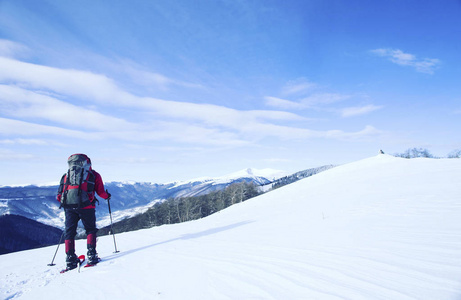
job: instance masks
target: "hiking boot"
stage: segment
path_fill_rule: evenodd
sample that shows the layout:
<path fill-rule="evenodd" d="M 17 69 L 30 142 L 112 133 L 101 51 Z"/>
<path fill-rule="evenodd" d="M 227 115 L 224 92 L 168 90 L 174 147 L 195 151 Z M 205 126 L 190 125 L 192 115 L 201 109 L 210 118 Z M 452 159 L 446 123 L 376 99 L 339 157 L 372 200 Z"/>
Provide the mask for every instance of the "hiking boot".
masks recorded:
<path fill-rule="evenodd" d="M 71 270 L 77 268 L 78 265 L 80 261 L 78 258 L 75 254 L 76 253 L 71 253 L 73 254 L 67 254 L 66 261 L 67 266 L 67 270 Z"/>
<path fill-rule="evenodd" d="M 88 250 L 87 254 L 88 262 L 89 265 L 96 265 L 99 261 L 100 260 L 97 253 L 95 248 L 93 247 L 89 247 Z"/>

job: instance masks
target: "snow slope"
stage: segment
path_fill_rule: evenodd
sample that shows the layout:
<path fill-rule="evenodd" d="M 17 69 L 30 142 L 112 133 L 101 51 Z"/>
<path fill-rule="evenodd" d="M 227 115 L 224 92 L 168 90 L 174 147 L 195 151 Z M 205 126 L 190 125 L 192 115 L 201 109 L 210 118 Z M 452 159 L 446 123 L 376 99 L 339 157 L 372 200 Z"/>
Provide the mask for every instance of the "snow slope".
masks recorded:
<path fill-rule="evenodd" d="M 405 159 L 381 155 L 334 168 L 234 206 L 201 220 L 116 235 L 117 245 L 121 253 L 113 254 L 114 245 L 112 236 L 101 237 L 98 242 L 98 251 L 103 260 L 97 267 L 59 274 L 59 270 L 64 266 L 64 250 L 60 247 L 56 260 L 58 266 L 48 267 L 56 247 L 51 247 L 14 253 L 0 256 L 0 298 L 11 299 L 186 299 L 424 299 L 432 300 L 461 299 L 461 159 Z M 86 241 L 77 241 L 77 249 L 83 254 Z"/>

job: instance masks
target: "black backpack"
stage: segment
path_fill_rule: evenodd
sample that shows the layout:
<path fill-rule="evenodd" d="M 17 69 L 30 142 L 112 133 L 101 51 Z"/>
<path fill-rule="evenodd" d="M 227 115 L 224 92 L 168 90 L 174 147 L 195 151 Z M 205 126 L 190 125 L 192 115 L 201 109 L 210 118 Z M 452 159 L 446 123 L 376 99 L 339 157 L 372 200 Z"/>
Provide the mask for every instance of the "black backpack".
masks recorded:
<path fill-rule="evenodd" d="M 81 208 L 92 204 L 94 197 L 95 176 L 91 168 L 91 160 L 84 154 L 73 154 L 68 159 L 69 170 L 62 176 L 58 192 L 61 196 L 61 206 L 67 208 Z"/>

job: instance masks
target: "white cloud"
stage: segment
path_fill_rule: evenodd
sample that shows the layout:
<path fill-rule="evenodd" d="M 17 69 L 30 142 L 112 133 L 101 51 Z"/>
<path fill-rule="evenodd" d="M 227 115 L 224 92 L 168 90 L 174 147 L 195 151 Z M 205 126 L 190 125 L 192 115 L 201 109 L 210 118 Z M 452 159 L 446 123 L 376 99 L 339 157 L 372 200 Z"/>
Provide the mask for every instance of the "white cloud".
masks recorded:
<path fill-rule="evenodd" d="M 108 104 L 112 103 L 129 104 L 133 99 L 132 95 L 118 88 L 114 82 L 106 76 L 85 71 L 69 69 L 61 69 L 28 63 L 3 57 L 0 57 L 0 81 L 13 82 L 27 89 L 43 89 L 52 91 L 59 94 L 78 97 L 83 101 L 91 100 Z"/>
<path fill-rule="evenodd" d="M 4 85 L 0 85 L 0 102 L 2 105 L 0 108 L 0 113 L 16 118 L 27 119 L 40 119 L 54 122 L 81 129 L 95 129 L 100 130 L 109 128 L 115 130 L 134 128 L 136 126 L 124 120 L 112 117 L 98 112 L 61 101 L 52 97 L 40 94 L 17 87 Z"/>
<path fill-rule="evenodd" d="M 31 160 L 37 158 L 32 154 L 26 153 L 28 154 L 23 153 L 19 153 L 15 151 L 0 149 L 0 161 L 14 161 Z"/>
<path fill-rule="evenodd" d="M 292 110 L 299 110 L 311 108 L 315 108 L 332 104 L 350 99 L 352 96 L 343 94 L 335 93 L 316 93 L 297 100 L 299 101 L 293 101 L 269 96 L 263 97 L 266 101 L 266 105 L 277 108 L 281 109 Z"/>
<path fill-rule="evenodd" d="M 0 56 L 11 57 L 16 57 L 20 56 L 25 55 L 30 52 L 29 48 L 19 43 L 4 39 L 0 39 Z"/>
<path fill-rule="evenodd" d="M 30 136 L 51 134 L 86 139 L 111 139 L 135 141 L 171 140 L 176 142 L 221 145 L 244 145 L 268 137 L 275 137 L 285 139 L 345 137 L 354 133 L 347 133 L 340 131 L 317 131 L 279 124 L 287 121 L 291 122 L 304 121 L 305 118 L 290 112 L 266 110 L 255 110 L 243 111 L 212 104 L 200 104 L 188 102 L 171 101 L 149 97 L 138 97 L 123 90 L 112 80 L 106 76 L 85 71 L 53 68 L 0 57 L 0 81 L 5 84 L 0 86 L 1 114 L 10 118 L 0 118 L 0 134 L 7 135 Z M 349 98 L 351 96 L 331 93 L 316 94 L 303 98 L 299 104 L 269 97 L 265 99 L 277 104 L 305 107 L 335 103 Z M 125 115 L 125 109 L 131 114 L 129 121 L 110 115 L 107 111 Z M 104 114 L 95 110 L 99 104 L 106 108 Z M 94 109 L 83 108 L 85 103 L 95 107 Z M 302 91 L 301 86 L 291 92 Z M 45 124 L 39 124 L 39 120 L 46 120 Z M 69 103 L 78 99 L 78 104 Z M 54 122 L 61 126 L 53 126 Z"/>
<path fill-rule="evenodd" d="M 405 53 L 398 49 L 376 49 L 371 51 L 373 53 L 379 56 L 388 58 L 392 62 L 399 65 L 405 66 L 409 66 L 415 68 L 415 70 L 422 73 L 433 74 L 435 69 L 441 64 L 440 59 L 433 59 L 429 58 L 419 59 L 413 54 Z"/>
<path fill-rule="evenodd" d="M 341 110 L 341 116 L 344 117 L 350 117 L 362 115 L 367 114 L 380 109 L 384 107 L 382 106 L 371 105 L 367 105 L 365 106 L 351 107 L 345 108 Z"/>
<path fill-rule="evenodd" d="M 329 131 L 327 136 L 326 137 L 335 139 L 344 140 L 356 140 L 368 138 L 373 136 L 377 136 L 382 134 L 382 131 L 378 130 L 372 126 L 368 124 L 365 128 L 359 131 L 355 132 L 345 132 L 338 130 L 333 130 Z"/>
<path fill-rule="evenodd" d="M 174 121 L 156 121 L 142 129 L 144 130 L 128 132 L 118 132 L 118 138 L 128 140 L 139 142 L 148 141 L 166 141 L 206 145 L 221 146 L 241 146 L 249 143 L 241 138 L 239 132 L 232 131 L 227 128 L 216 128 L 208 127 L 198 124 L 194 124 L 190 122 Z"/>
<path fill-rule="evenodd" d="M 279 98 L 275 97 L 267 96 L 263 98 L 266 100 L 266 105 L 277 108 L 281 109 L 290 110 L 300 109 L 304 109 L 306 107 L 302 104 L 297 102 Z"/>
<path fill-rule="evenodd" d="M 294 161 L 292 159 L 284 158 L 269 158 L 261 160 L 266 163 L 285 163 Z"/>
<path fill-rule="evenodd" d="M 173 101 L 169 101 L 151 98 L 144 98 L 145 100 L 142 105 L 155 116 L 162 118 L 173 119 L 178 122 L 187 121 L 194 121 L 196 125 L 214 128 L 221 128 L 221 130 L 234 130 L 238 132 L 247 132 L 247 128 L 258 124 L 262 124 L 269 121 L 295 121 L 304 120 L 300 116 L 292 113 L 280 111 L 255 110 L 243 111 L 216 105 L 208 104 L 199 104 Z M 258 134 L 265 134 L 263 131 Z"/>
<path fill-rule="evenodd" d="M 16 138 L 14 139 L 10 139 L 0 140 L 0 144 L 9 145 L 13 145 L 17 144 L 22 145 L 44 146 L 49 145 L 49 144 L 47 141 L 38 139 L 28 139 Z"/>
<path fill-rule="evenodd" d="M 140 86 L 149 87 L 155 86 L 157 88 L 163 90 L 169 90 L 173 86 L 177 86 L 196 89 L 204 89 L 203 85 L 183 81 L 171 78 L 164 75 L 147 70 L 141 65 L 137 63 L 130 60 L 122 60 L 118 66 L 117 64 L 117 68 L 131 79 L 131 81 Z"/>
<path fill-rule="evenodd" d="M 318 87 L 318 85 L 304 78 L 299 78 L 301 79 L 294 80 L 287 83 L 282 89 L 282 94 L 285 95 L 291 95 L 300 94 L 308 92 L 310 92 L 314 89 Z"/>
<path fill-rule="evenodd" d="M 321 105 L 327 105 L 343 101 L 352 98 L 350 97 L 352 96 L 343 94 L 335 93 L 318 93 L 311 95 L 302 99 L 301 102 L 305 107 L 311 107 Z"/>
<path fill-rule="evenodd" d="M 46 89 L 58 94 L 73 96 L 88 102 L 94 101 L 98 103 L 107 104 L 114 106 L 136 108 L 148 112 L 161 115 L 170 118 L 183 118 L 195 120 L 210 124 L 225 126 L 233 126 L 235 121 L 244 121 L 249 118 L 268 119 L 297 119 L 301 117 L 285 112 L 261 111 L 240 111 L 212 104 L 199 104 L 187 102 L 170 101 L 148 97 L 137 97 L 122 90 L 110 79 L 105 76 L 89 72 L 74 70 L 66 70 L 31 64 L 4 58 L 0 58 L 0 80 L 9 81 L 14 81 L 28 89 Z"/>
<path fill-rule="evenodd" d="M 97 136 L 84 131 L 72 130 L 62 128 L 54 126 L 44 125 L 27 122 L 5 118 L 0 117 L 0 134 L 7 136 L 44 136 L 53 135 L 64 136 L 81 139 L 97 139 Z"/>

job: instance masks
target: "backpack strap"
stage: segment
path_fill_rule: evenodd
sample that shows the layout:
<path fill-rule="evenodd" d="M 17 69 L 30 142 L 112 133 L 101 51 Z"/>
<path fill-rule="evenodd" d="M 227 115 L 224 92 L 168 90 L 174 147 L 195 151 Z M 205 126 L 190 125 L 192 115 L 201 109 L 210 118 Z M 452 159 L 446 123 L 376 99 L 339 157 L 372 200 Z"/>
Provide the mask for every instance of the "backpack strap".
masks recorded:
<path fill-rule="evenodd" d="M 64 181 L 63 190 L 63 195 L 62 195 L 60 208 L 66 205 L 67 196 L 68 190 L 69 181 L 70 171 L 69 171 L 65 174 L 64 174 L 61 180 L 62 181 Z"/>
<path fill-rule="evenodd" d="M 58 194 L 62 194 L 64 189 L 64 182 L 66 174 L 63 174 L 62 178 L 61 176 L 60 184 L 58 190 Z"/>
<path fill-rule="evenodd" d="M 83 174 L 84 176 L 84 171 L 82 168 L 80 179 L 78 194 L 79 199 L 78 208 L 81 208 L 86 206 L 95 202 L 95 200 L 93 200 L 89 204 L 87 200 L 84 204 L 83 202 L 82 195 L 82 184 L 86 182 L 86 193 L 89 195 L 93 193 L 95 185 L 95 176 L 92 170 L 89 170 L 87 174 L 87 178 L 84 179 Z"/>
<path fill-rule="evenodd" d="M 99 206 L 99 201 L 94 194 L 95 188 L 95 181 L 96 177 L 92 169 L 88 173 L 88 177 L 86 181 L 87 183 L 87 193 L 90 194 L 88 195 L 93 194 L 93 200 L 90 202 L 94 205 L 97 201 Z"/>
<path fill-rule="evenodd" d="M 90 169 L 87 181 L 87 191 L 88 193 L 92 193 L 95 189 L 95 180 L 96 178 L 94 172 L 91 170 Z"/>
<path fill-rule="evenodd" d="M 78 208 L 79 208 L 83 207 L 82 202 L 82 194 L 81 196 L 82 188 L 81 190 L 82 184 L 84 181 L 83 177 L 84 173 L 84 168 L 81 169 L 80 180 L 78 189 L 78 193 L 77 194 L 79 198 L 78 201 Z"/>
<path fill-rule="evenodd" d="M 62 178 L 61 176 L 60 184 L 58 190 L 58 195 L 60 195 L 61 196 L 60 201 L 60 205 L 59 209 L 61 209 L 63 205 L 62 201 L 64 200 L 63 196 L 65 180 L 66 178 L 66 174 L 63 174 Z"/>

